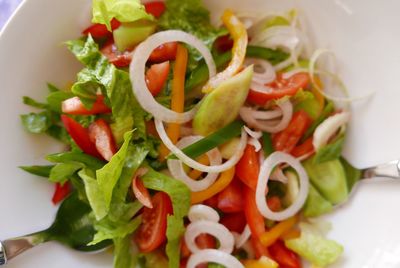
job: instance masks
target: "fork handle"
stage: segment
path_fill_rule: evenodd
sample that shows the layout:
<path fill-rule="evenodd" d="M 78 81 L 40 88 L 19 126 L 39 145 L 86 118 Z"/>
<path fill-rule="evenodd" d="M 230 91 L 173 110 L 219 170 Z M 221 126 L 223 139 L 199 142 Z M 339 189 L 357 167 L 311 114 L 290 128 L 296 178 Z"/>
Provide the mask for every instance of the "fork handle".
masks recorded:
<path fill-rule="evenodd" d="M 363 178 L 384 177 L 396 179 L 400 179 L 400 160 L 396 160 L 380 165 L 370 168 L 364 170 L 363 173 Z"/>

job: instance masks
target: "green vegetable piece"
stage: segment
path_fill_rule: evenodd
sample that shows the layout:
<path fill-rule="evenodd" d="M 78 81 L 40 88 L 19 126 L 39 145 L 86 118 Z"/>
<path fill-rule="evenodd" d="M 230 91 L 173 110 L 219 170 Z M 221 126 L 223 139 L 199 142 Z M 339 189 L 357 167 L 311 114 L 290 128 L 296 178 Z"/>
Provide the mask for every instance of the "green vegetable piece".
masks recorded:
<path fill-rule="evenodd" d="M 156 27 L 156 23 L 152 21 L 144 20 L 139 20 L 134 22 L 122 24 L 119 28 L 113 31 L 113 35 L 115 43 L 119 51 L 124 51 L 128 49 L 131 49 L 144 40 L 155 31 Z"/>
<path fill-rule="evenodd" d="M 237 149 L 240 142 L 240 138 L 236 137 L 232 139 L 220 146 L 219 145 L 219 149 L 221 153 L 222 158 L 226 159 L 230 159 L 235 153 Z"/>
<path fill-rule="evenodd" d="M 317 164 L 315 164 L 311 158 L 303 163 L 311 182 L 320 193 L 325 198 L 334 205 L 339 204 L 347 200 L 348 196 L 348 193 L 346 177 L 344 169 L 341 163 L 338 159 L 330 161 Z"/>
<path fill-rule="evenodd" d="M 37 134 L 44 133 L 47 131 L 51 124 L 51 119 L 49 118 L 49 114 L 46 112 L 43 112 L 39 113 L 32 113 L 26 114 L 21 116 L 22 123 L 25 128 L 25 129 L 31 133 Z"/>
<path fill-rule="evenodd" d="M 300 187 L 298 178 L 297 174 L 293 171 L 291 170 L 289 170 L 285 172 L 285 174 L 288 180 L 286 186 L 286 193 L 284 199 L 285 204 L 289 205 L 293 203 L 296 200 L 299 190 Z"/>
<path fill-rule="evenodd" d="M 342 151 L 345 139 L 345 138 L 344 134 L 342 134 L 331 143 L 324 146 L 318 150 L 316 154 L 313 158 L 314 163 L 316 163 L 316 164 L 325 162 L 337 159 L 341 156 Z"/>
<path fill-rule="evenodd" d="M 84 164 L 88 167 L 95 170 L 102 168 L 105 164 L 106 163 L 98 159 L 83 153 L 79 152 L 66 152 L 64 153 L 52 154 L 47 156 L 46 159 L 47 160 L 54 163 L 72 163 L 70 162 L 76 163 L 80 163 Z"/>
<path fill-rule="evenodd" d="M 303 208 L 303 213 L 305 217 L 316 217 L 330 212 L 334 209 L 333 208 L 332 204 L 323 197 L 321 195 L 315 188 L 312 184 L 310 184 L 309 193 L 307 199 Z"/>
<path fill-rule="evenodd" d="M 350 164 L 346 159 L 342 158 L 340 160 L 346 173 L 347 185 L 349 192 L 351 192 L 351 191 L 355 185 L 361 178 L 362 174 L 361 170 L 357 169 Z"/>
<path fill-rule="evenodd" d="M 343 251 L 343 247 L 335 241 L 329 240 L 321 236 L 320 234 L 301 228 L 301 237 L 296 239 L 288 240 L 285 241 L 285 245 L 292 250 L 312 263 L 321 267 L 325 267 L 335 262 L 339 258 Z"/>
<path fill-rule="evenodd" d="M 43 103 L 41 103 L 27 96 L 23 96 L 23 103 L 32 107 L 41 109 L 45 109 L 47 108 L 47 104 Z"/>
<path fill-rule="evenodd" d="M 271 154 L 275 151 L 273 147 L 272 141 L 271 134 L 264 132 L 262 134 L 263 148 L 265 156 L 269 156 Z"/>
<path fill-rule="evenodd" d="M 50 172 L 54 165 L 47 165 L 45 166 L 20 166 L 21 169 L 31 174 L 38 176 L 47 178 L 50 176 Z"/>
<path fill-rule="evenodd" d="M 204 138 L 194 143 L 187 147 L 182 150 L 186 155 L 192 158 L 196 158 L 213 149 L 227 142 L 233 138 L 238 136 L 241 134 L 241 130 L 244 124 L 240 121 L 235 121 L 224 127 Z M 167 158 L 170 159 L 177 159 L 175 155 L 172 155 Z"/>
<path fill-rule="evenodd" d="M 79 170 L 85 167 L 85 165 L 81 163 L 73 162 L 69 162 L 71 163 L 59 163 L 55 166 L 52 169 L 50 173 L 49 180 L 49 181 L 63 184 L 70 179 L 72 175 L 76 173 Z"/>
<path fill-rule="evenodd" d="M 241 107 L 244 103 L 248 94 L 249 89 L 253 73 L 253 66 L 249 66 L 245 70 L 222 83 L 209 94 L 204 99 L 200 106 L 200 107 L 195 116 L 193 122 L 193 128 L 196 133 L 205 136 L 210 134 L 234 121 L 238 115 Z"/>
<path fill-rule="evenodd" d="M 333 112 L 335 108 L 333 102 L 329 101 L 326 105 L 320 116 L 319 116 L 317 120 L 314 121 L 308 130 L 307 130 L 302 139 L 301 142 L 303 142 L 308 138 L 312 136 L 315 130 L 325 119 L 329 117 L 332 112 Z"/>
<path fill-rule="evenodd" d="M 290 22 L 285 18 L 281 16 L 276 16 L 272 18 L 268 20 L 267 20 L 264 26 L 266 28 L 272 27 L 275 26 L 285 26 L 290 25 Z"/>
<path fill-rule="evenodd" d="M 61 105 L 64 100 L 74 97 L 73 93 L 72 92 L 62 91 L 57 91 L 49 94 L 47 97 L 48 108 L 53 111 L 57 113 L 61 113 Z"/>
<path fill-rule="evenodd" d="M 294 112 L 301 110 L 305 111 L 311 118 L 312 120 L 316 120 L 319 116 L 320 106 L 320 104 L 315 97 L 314 94 L 309 91 L 300 90 L 294 97 L 294 99 L 297 103 L 294 107 Z"/>
<path fill-rule="evenodd" d="M 168 266 L 168 261 L 161 252 L 152 252 L 152 253 L 144 254 L 143 257 L 145 261 L 145 266 L 143 267 L 150 268 L 167 268 Z"/>
<path fill-rule="evenodd" d="M 153 16 L 147 13 L 144 7 L 139 0 L 128 0 L 130 1 L 122 0 L 93 0 L 92 6 L 92 10 L 93 16 L 92 22 L 95 23 L 105 24 L 110 32 L 111 30 L 111 21 L 114 17 L 121 22 L 133 22 L 142 19 L 154 20 Z"/>

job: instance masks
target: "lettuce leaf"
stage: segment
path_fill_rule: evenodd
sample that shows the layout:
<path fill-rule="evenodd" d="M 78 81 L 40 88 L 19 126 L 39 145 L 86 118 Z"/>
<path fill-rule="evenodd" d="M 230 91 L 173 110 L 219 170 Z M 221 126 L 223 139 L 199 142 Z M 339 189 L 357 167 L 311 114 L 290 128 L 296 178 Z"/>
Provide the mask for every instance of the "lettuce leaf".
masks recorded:
<path fill-rule="evenodd" d="M 92 0 L 92 11 L 93 15 L 92 22 L 95 23 L 105 24 L 110 32 L 111 30 L 111 21 L 114 17 L 121 22 L 133 22 L 142 19 L 150 20 L 154 20 L 153 16 L 147 13 L 144 7 L 139 0 Z"/>
<path fill-rule="evenodd" d="M 50 165 L 40 166 L 34 165 L 36 166 L 20 166 L 19 168 L 33 175 L 34 175 L 47 178 L 50 176 L 50 173 L 54 165 Z"/>
<path fill-rule="evenodd" d="M 166 252 L 169 259 L 169 267 L 172 268 L 179 267 L 180 253 L 180 241 L 185 229 L 183 219 L 188 213 L 190 206 L 190 191 L 184 183 L 157 172 L 153 170 L 151 170 L 142 177 L 143 182 L 146 188 L 164 192 L 168 194 L 172 201 L 174 214 L 169 216 L 167 220 L 167 241 Z"/>
<path fill-rule="evenodd" d="M 117 238 L 113 240 L 114 244 L 114 268 L 132 268 L 134 263 L 133 264 L 133 259 L 131 249 L 131 240 L 129 236 L 122 238 Z"/>
<path fill-rule="evenodd" d="M 339 258 L 343 251 L 343 247 L 335 241 L 326 239 L 320 233 L 311 230 L 313 229 L 308 227 L 305 223 L 300 224 L 301 232 L 301 237 L 296 239 L 288 240 L 285 241 L 285 245 L 292 250 L 309 261 L 313 264 L 323 267 L 327 266 L 335 262 Z"/>
<path fill-rule="evenodd" d="M 120 70 L 110 63 L 107 58 L 102 55 L 92 37 L 89 36 L 86 41 L 80 39 L 67 42 L 67 45 L 71 52 L 76 56 L 78 60 L 86 66 L 78 75 L 78 80 L 72 87 L 72 92 L 80 98 L 86 107 L 90 108 L 96 98 L 96 91 L 101 90 L 106 98 L 106 102 L 112 109 L 112 115 L 113 123 L 111 127 L 117 143 L 122 143 L 124 132 L 131 131 L 135 126 L 137 133 L 141 138 L 146 139 L 145 125 L 144 121 L 146 114 L 134 97 L 130 80 L 129 75 L 126 71 Z"/>
<path fill-rule="evenodd" d="M 119 150 L 104 167 L 96 172 L 98 184 L 103 194 L 105 202 L 106 207 L 107 211 L 110 207 L 112 196 L 113 191 L 115 186 L 120 178 L 127 154 L 128 150 L 132 137 L 132 132 L 127 132 L 124 137 L 124 142 Z"/>
<path fill-rule="evenodd" d="M 324 146 L 317 151 L 315 156 L 313 158 L 314 163 L 316 164 L 325 162 L 333 160 L 340 158 L 344 144 L 345 140 L 345 135 L 341 134 L 332 142 L 331 143 Z"/>
<path fill-rule="evenodd" d="M 63 184 L 70 179 L 73 174 L 85 167 L 85 165 L 81 163 L 77 162 L 71 162 L 67 163 L 59 163 L 52 168 L 49 175 L 49 181 Z"/>
<path fill-rule="evenodd" d="M 45 112 L 41 112 L 39 113 L 32 113 L 21 115 L 21 117 L 22 123 L 25 128 L 25 129 L 31 133 L 37 134 L 44 133 L 48 130 L 51 125 L 51 119 L 49 113 Z"/>

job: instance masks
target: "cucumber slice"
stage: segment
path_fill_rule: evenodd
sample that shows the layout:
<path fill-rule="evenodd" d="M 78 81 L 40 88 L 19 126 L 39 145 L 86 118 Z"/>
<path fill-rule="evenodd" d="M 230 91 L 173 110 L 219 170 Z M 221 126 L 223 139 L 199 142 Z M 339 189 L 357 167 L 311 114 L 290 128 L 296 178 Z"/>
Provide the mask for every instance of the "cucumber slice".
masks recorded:
<path fill-rule="evenodd" d="M 124 23 L 117 29 L 113 31 L 113 35 L 116 46 L 119 51 L 124 51 L 128 49 L 131 49 L 144 40 L 155 31 L 156 27 L 156 23 L 146 20 L 140 20 L 130 23 Z"/>

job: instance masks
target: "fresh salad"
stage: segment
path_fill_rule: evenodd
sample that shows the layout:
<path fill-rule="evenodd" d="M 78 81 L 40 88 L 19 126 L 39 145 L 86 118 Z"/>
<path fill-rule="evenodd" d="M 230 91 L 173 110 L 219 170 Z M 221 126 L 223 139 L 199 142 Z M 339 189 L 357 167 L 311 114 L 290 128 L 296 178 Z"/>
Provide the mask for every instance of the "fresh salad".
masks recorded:
<path fill-rule="evenodd" d="M 313 218 L 328 213 L 347 200 L 350 192 L 361 175 L 341 155 L 350 114 L 346 108 L 336 108 L 334 101 L 341 100 L 327 93 L 334 85 L 324 80 L 341 84 L 335 73 L 321 70 L 317 60 L 328 50 L 313 50 L 300 14 L 295 9 L 279 14 L 266 10 L 258 15 L 244 13 L 229 7 L 220 15 L 220 26 L 210 24 L 210 13 L 200 0 L 170 0 L 142 4 L 137 0 L 92 0 L 92 25 L 87 25 L 79 39 L 68 41 L 64 44 L 83 66 L 74 83 L 62 89 L 50 84 L 46 102 L 40 102 L 25 96 L 23 102 L 42 111 L 21 116 L 23 125 L 30 133 L 45 133 L 65 144 L 65 150 L 45 157 L 51 164 L 44 166 L 26 166 L 22 168 L 30 173 L 48 178 L 56 187 L 52 201 L 56 205 L 73 194 L 91 209 L 88 220 L 95 230 L 87 246 L 112 245 L 115 268 L 152 267 L 300 268 L 306 261 L 315 267 L 326 267 L 338 260 L 344 249 L 340 244 L 325 237 L 330 226 Z"/>

